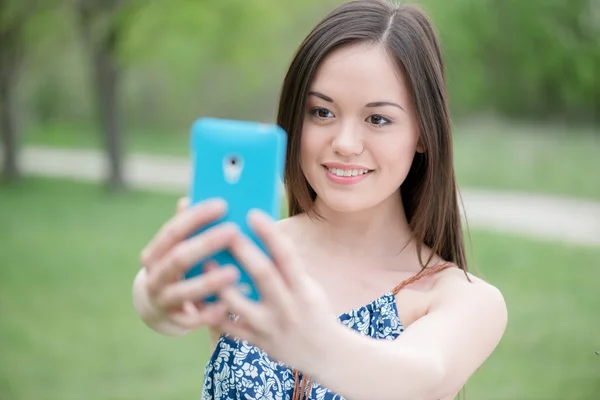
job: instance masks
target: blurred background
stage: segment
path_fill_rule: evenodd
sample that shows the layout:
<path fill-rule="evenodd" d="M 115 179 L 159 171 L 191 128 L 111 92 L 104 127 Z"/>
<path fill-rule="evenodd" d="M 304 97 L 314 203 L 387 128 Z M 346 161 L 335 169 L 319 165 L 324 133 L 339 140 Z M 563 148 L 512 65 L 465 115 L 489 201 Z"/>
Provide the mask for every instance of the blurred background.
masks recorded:
<path fill-rule="evenodd" d="M 189 125 L 200 115 L 273 122 L 280 85 L 295 50 L 305 35 L 340 0 L 39 0 L 0 0 L 0 117 L 2 141 L 2 183 L 0 187 L 0 400 L 190 399 L 199 397 L 209 348 L 204 331 L 180 339 L 162 337 L 143 326 L 131 306 L 131 284 L 139 266 L 138 253 L 165 220 L 174 213 L 176 199 L 185 194 Z M 596 0 L 419 0 L 439 30 L 445 55 L 454 126 L 455 163 L 471 229 L 470 258 L 473 271 L 501 289 L 509 306 L 509 324 L 501 345 L 467 385 L 467 398 L 503 400 L 600 399 L 600 138 L 600 2 Z"/>

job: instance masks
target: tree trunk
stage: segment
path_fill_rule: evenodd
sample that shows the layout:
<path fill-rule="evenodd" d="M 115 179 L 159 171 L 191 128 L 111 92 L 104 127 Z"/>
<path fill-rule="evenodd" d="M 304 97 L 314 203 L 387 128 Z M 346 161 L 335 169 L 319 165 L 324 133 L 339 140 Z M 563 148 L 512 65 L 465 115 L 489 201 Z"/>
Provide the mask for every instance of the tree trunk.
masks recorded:
<path fill-rule="evenodd" d="M 119 107 L 119 97 L 120 78 L 121 74 L 112 54 L 110 44 L 101 43 L 97 45 L 92 49 L 92 53 L 94 76 L 97 100 L 97 106 L 99 122 L 104 139 L 104 143 L 109 165 L 107 184 L 111 190 L 120 190 L 125 188 L 125 184 L 123 172 L 123 145 Z M 110 41 L 113 34 L 111 33 L 107 39 Z"/>
<path fill-rule="evenodd" d="M 119 33 L 115 24 L 111 23 L 106 26 L 104 32 L 94 31 L 93 27 L 97 19 L 106 19 L 110 21 L 115 16 L 110 14 L 115 10 L 102 8 L 113 3 L 104 3 L 100 0 L 80 0 L 76 3 L 79 20 L 79 25 L 84 47 L 88 52 L 90 62 L 92 85 L 95 90 L 96 106 L 96 112 L 100 129 L 103 136 L 108 163 L 107 185 L 113 192 L 126 188 L 123 171 L 123 145 L 120 116 L 119 102 L 120 98 L 119 93 L 121 72 L 117 63 L 115 55 L 119 38 Z"/>
<path fill-rule="evenodd" d="M 18 135 L 14 110 L 14 98 L 11 81 L 6 82 L 4 75 L 0 84 L 0 128 L 2 132 L 3 156 L 2 179 L 10 183 L 18 181 L 21 178 L 18 166 Z"/>
<path fill-rule="evenodd" d="M 4 28 L 1 32 L 0 37 L 0 133 L 4 150 L 3 155 L 2 178 L 10 183 L 18 181 L 21 176 L 18 164 L 18 149 L 19 151 L 17 120 L 15 113 L 16 98 L 14 89 L 17 81 L 21 56 L 20 40 L 21 26 L 17 21 L 13 26 Z"/>

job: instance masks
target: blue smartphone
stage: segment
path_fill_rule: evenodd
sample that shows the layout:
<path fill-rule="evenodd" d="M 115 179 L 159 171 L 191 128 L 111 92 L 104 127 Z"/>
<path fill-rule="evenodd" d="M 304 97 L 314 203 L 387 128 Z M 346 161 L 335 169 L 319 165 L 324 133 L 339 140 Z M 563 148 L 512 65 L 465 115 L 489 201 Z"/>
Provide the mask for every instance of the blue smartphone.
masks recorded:
<path fill-rule="evenodd" d="M 224 217 L 200 229 L 197 234 L 217 224 L 227 221 L 237 224 L 241 232 L 250 238 L 263 252 L 270 254 L 249 228 L 246 221 L 248 212 L 252 209 L 260 209 L 275 219 L 279 219 L 282 201 L 283 179 L 287 141 L 287 133 L 279 125 L 247 121 L 242 121 L 212 118 L 199 118 L 192 126 L 190 134 L 191 162 L 191 180 L 189 190 L 189 198 L 192 205 L 210 198 L 222 198 L 228 203 L 228 209 Z M 203 264 L 209 260 L 214 260 L 221 266 L 227 264 L 237 267 L 240 272 L 239 288 L 244 295 L 253 300 L 260 301 L 260 295 L 253 281 L 236 260 L 226 249 L 198 263 L 185 274 L 186 279 L 203 274 Z M 204 301 L 213 302 L 217 300 L 217 296 L 211 296 Z"/>

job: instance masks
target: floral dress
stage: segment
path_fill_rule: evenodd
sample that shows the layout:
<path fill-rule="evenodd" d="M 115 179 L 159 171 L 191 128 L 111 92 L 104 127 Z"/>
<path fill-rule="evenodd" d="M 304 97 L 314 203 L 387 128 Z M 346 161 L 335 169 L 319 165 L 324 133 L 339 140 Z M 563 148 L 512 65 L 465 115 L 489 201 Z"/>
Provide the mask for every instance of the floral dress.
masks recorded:
<path fill-rule="evenodd" d="M 222 400 L 229 399 L 244 400 L 257 399 L 280 400 L 293 400 L 300 398 L 311 400 L 344 400 L 342 396 L 331 391 L 315 382 L 305 386 L 307 379 L 287 365 L 271 360 L 267 354 L 257 347 L 250 345 L 245 341 L 240 341 L 223 334 L 219 339 L 212 355 L 206 366 L 202 395 L 202 400 Z M 395 296 L 401 288 L 424 276 L 447 267 L 446 263 L 432 268 L 405 281 L 392 290 L 368 304 L 338 316 L 338 321 L 350 328 L 375 339 L 394 340 L 405 330 L 399 319 Z"/>

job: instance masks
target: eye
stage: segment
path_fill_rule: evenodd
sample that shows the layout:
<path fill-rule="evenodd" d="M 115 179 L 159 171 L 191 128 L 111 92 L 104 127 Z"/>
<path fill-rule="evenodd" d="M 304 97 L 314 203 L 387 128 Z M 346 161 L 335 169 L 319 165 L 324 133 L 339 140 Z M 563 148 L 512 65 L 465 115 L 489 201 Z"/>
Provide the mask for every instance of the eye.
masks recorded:
<path fill-rule="evenodd" d="M 311 115 L 312 115 L 320 119 L 325 119 L 330 118 L 334 116 L 330 111 L 324 108 L 318 107 L 311 109 Z"/>
<path fill-rule="evenodd" d="M 390 124 L 391 122 L 389 119 L 384 117 L 380 115 L 372 115 L 367 118 L 368 122 L 376 126 L 377 127 L 381 127 Z"/>

